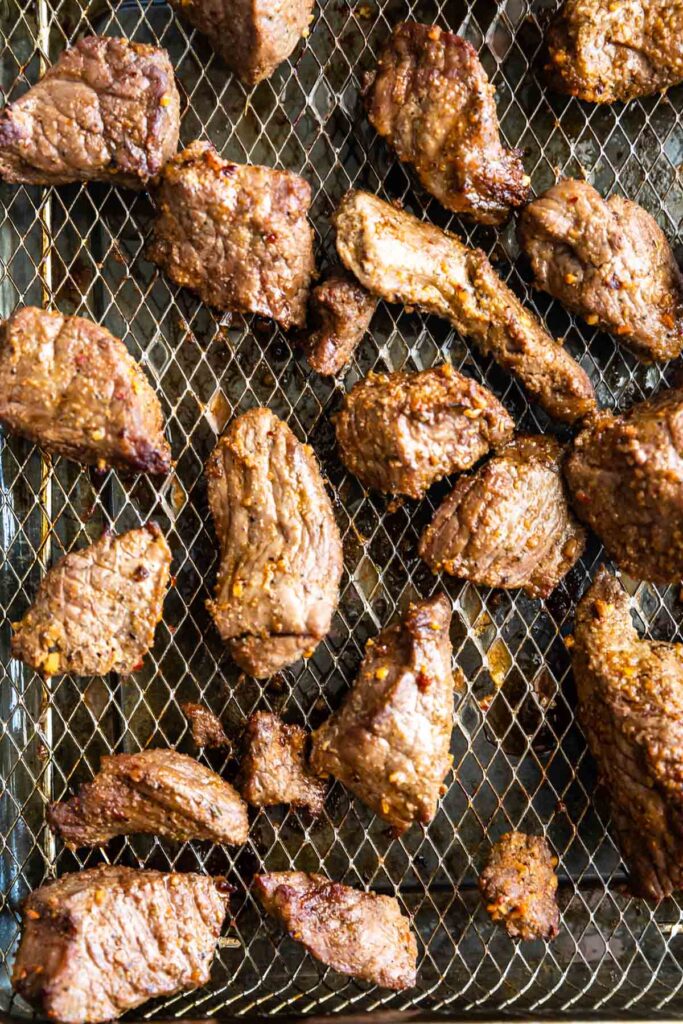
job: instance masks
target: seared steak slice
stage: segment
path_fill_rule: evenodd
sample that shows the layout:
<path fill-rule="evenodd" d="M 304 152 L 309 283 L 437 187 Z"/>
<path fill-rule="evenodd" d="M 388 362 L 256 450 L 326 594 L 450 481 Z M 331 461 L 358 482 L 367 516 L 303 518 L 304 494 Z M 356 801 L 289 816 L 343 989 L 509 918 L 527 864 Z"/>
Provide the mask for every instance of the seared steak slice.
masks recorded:
<path fill-rule="evenodd" d="M 21 940 L 11 979 L 15 990 L 48 1018 L 72 1024 L 99 1023 L 115 1018 L 151 999 L 202 986 L 209 981 L 211 965 L 227 909 L 229 889 L 221 879 L 197 874 L 167 873 L 116 866 L 103 866 L 65 875 L 31 893 L 23 905 Z"/>
<path fill-rule="evenodd" d="M 547 597 L 582 554 L 586 540 L 586 532 L 575 519 L 569 506 L 561 469 L 563 450 L 554 438 L 547 436 L 519 436 L 473 474 L 459 479 L 450 495 L 444 500 L 420 540 L 419 553 L 434 572 L 442 571 L 487 586 L 509 589 L 522 588 L 533 597 Z"/>
<path fill-rule="evenodd" d="M 218 775 L 192 758 L 169 749 L 153 749 L 138 753 L 102 757 L 99 772 L 90 783 L 81 786 L 77 795 L 65 801 L 51 804 L 46 815 L 49 825 L 72 848 L 103 845 L 115 836 L 143 833 L 162 836 L 182 842 L 195 839 L 236 845 L 246 842 L 248 834 L 247 809 L 236 790 Z"/>
<path fill-rule="evenodd" d="M 255 408 L 233 420 L 218 443 L 207 464 L 209 503 L 222 553 L 215 599 L 208 604 L 222 638 L 228 642 L 233 659 L 246 671 L 262 679 L 312 651 L 328 631 L 337 606 L 342 565 L 342 545 L 331 504 L 312 450 L 299 442 L 287 425 L 266 408 Z"/>
<path fill-rule="evenodd" d="M 520 152 L 506 149 L 501 143 L 493 88 L 473 46 L 461 37 L 433 25 L 405 22 L 397 25 L 378 59 L 378 69 L 366 82 L 366 103 L 370 122 L 395 150 L 400 160 L 413 165 L 423 186 L 448 209 L 488 224 L 500 224 L 509 216 L 511 208 L 523 205 L 529 195 L 530 179 L 525 175 Z"/>
<path fill-rule="evenodd" d="M 683 0 L 629 0 L 625 3 L 616 3 L 611 0 L 566 0 L 548 31 L 548 54 L 547 77 L 552 88 L 590 102 L 611 103 L 659 92 L 683 80 Z"/>
<path fill-rule="evenodd" d="M 417 373 L 370 374 L 352 388 L 334 422 L 340 457 L 345 466 L 367 486 L 388 493 L 404 494 L 414 498 L 420 498 L 434 482 L 451 473 L 468 469 L 492 448 L 500 446 L 513 435 L 514 423 L 502 405 L 488 389 L 459 373 L 449 363 Z"/>
<path fill-rule="evenodd" d="M 7 429 L 38 444 L 44 449 L 102 469 L 111 466 L 161 474 L 167 473 L 171 465 L 171 452 L 164 435 L 164 424 L 159 400 L 141 369 L 128 352 L 124 344 L 105 329 L 81 317 L 72 317 L 27 306 L 17 311 L 0 327 L 0 420 Z"/>
<path fill-rule="evenodd" d="M 310 766 L 320 774 L 332 774 L 375 812 L 398 831 L 403 832 L 415 821 L 427 825 L 435 815 L 444 780 L 451 766 L 450 743 L 452 730 L 454 680 L 451 665 L 452 649 L 449 637 L 451 606 L 444 595 L 410 606 L 403 620 L 384 630 L 376 639 L 369 641 L 357 681 L 339 710 L 314 733 Z"/>
<path fill-rule="evenodd" d="M 158 525 L 151 523 L 116 537 L 107 532 L 91 546 L 70 553 L 47 572 L 39 587 L 34 603 L 15 627 L 11 648 L 13 655 L 46 676 L 70 673 L 77 675 L 101 675 L 111 672 L 129 674 L 135 670 L 153 643 L 155 628 L 161 617 L 163 601 L 168 583 L 171 553 Z"/>
<path fill-rule="evenodd" d="M 192 737 L 195 745 L 201 748 L 217 748 L 230 747 L 230 742 L 227 737 L 219 718 L 204 705 L 196 702 L 185 702 L 180 705 L 183 712 L 188 720 Z"/>
<path fill-rule="evenodd" d="M 322 875 L 284 871 L 254 876 L 255 893 L 265 909 L 297 941 L 302 943 L 310 954 L 335 970 L 382 987 L 399 990 L 416 985 L 417 945 L 408 920 L 401 912 L 399 904 L 395 898 L 362 891 L 331 881 Z"/>
<path fill-rule="evenodd" d="M 596 404 L 592 384 L 583 369 L 552 337 L 499 278 L 483 252 L 465 247 L 459 239 L 365 192 L 351 190 L 343 199 L 336 213 L 337 247 L 341 260 L 369 291 L 386 300 L 418 307 L 448 320 L 460 334 L 471 339 L 480 349 L 516 377 L 549 415 L 572 424 L 594 410 Z"/>
<path fill-rule="evenodd" d="M 616 579 L 603 567 L 577 608 L 572 661 L 578 696 L 578 715 L 590 749 L 598 764 L 600 776 L 609 796 L 612 818 L 634 892 L 657 900 L 683 888 L 683 796 L 680 783 L 683 776 L 683 649 L 681 645 L 641 640 L 631 621 L 628 597 Z"/>
<path fill-rule="evenodd" d="M 531 260 L 536 286 L 548 292 L 586 320 L 614 333 L 619 341 L 644 360 L 667 360 L 677 357 L 683 347 L 683 277 L 665 235 L 654 219 L 636 203 L 616 195 L 606 200 L 587 182 L 569 179 L 551 188 L 522 212 L 518 225 L 520 243 Z"/>
<path fill-rule="evenodd" d="M 11 183 L 55 185 L 84 181 L 110 181 L 132 188 L 141 188 L 158 173 L 177 150 L 179 131 L 179 97 L 169 56 L 164 49 L 115 38 L 92 36 L 83 38 L 63 54 L 36 85 L 0 113 L 0 177 Z"/>
<path fill-rule="evenodd" d="M 300 727 L 286 724 L 276 715 L 266 712 L 256 712 L 249 720 L 246 733 L 246 752 L 241 765 L 241 791 L 243 796 L 251 805 L 259 807 L 286 804 L 307 808 L 314 816 L 323 810 L 326 786 L 307 769 L 306 758 L 307 731 Z"/>
<path fill-rule="evenodd" d="M 336 269 L 312 290 L 309 306 L 309 319 L 313 328 L 302 341 L 307 360 L 311 368 L 322 375 L 335 376 L 347 365 L 365 335 L 377 305 L 377 299 L 366 291 L 352 276 L 341 269 Z"/>
<path fill-rule="evenodd" d="M 542 939 L 553 940 L 559 932 L 559 912 L 557 901 L 558 880 L 554 870 L 557 862 L 544 838 L 511 831 L 503 836 L 492 846 L 487 864 L 479 877 L 479 887 L 487 909 L 493 920 L 502 923 L 510 936 L 524 940 Z"/>
<path fill-rule="evenodd" d="M 166 166 L 156 193 L 159 212 L 148 254 L 176 284 L 196 292 L 206 304 L 228 312 L 251 313 L 275 319 L 285 328 L 304 325 L 310 280 L 314 271 L 313 232 L 306 216 L 311 202 L 311 188 L 304 179 L 290 172 L 249 165 L 239 165 L 221 158 L 211 144 L 195 141 Z"/>

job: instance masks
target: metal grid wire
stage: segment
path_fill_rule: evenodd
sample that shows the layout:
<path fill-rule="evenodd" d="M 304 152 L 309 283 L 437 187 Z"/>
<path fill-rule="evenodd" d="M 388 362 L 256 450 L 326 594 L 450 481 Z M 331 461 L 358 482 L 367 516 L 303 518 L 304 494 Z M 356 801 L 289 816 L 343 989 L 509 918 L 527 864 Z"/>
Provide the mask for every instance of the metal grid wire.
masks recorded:
<path fill-rule="evenodd" d="M 226 873 L 237 886 L 231 925 L 208 988 L 143 1008 L 144 1016 L 163 1016 L 422 1008 L 466 1012 L 678 1014 L 683 1008 L 682 905 L 672 898 L 655 905 L 631 899 L 573 710 L 575 702 L 562 635 L 570 631 L 573 606 L 600 557 L 596 543 L 546 603 L 432 576 L 416 556 L 416 539 L 446 488 L 435 488 L 423 503 L 393 506 L 346 474 L 335 457 L 330 417 L 347 388 L 371 369 L 424 368 L 445 357 L 494 388 L 524 429 L 554 429 L 503 372 L 479 357 L 443 322 L 383 304 L 343 383 L 312 375 L 275 324 L 219 317 L 161 277 L 143 254 L 152 211 L 146 196 L 99 185 L 48 189 L 0 186 L 0 298 L 3 316 L 25 302 L 88 315 L 122 338 L 158 385 L 178 466 L 170 480 L 96 478 L 67 460 L 48 460 L 22 439 L 5 438 L 1 449 L 3 674 L 0 696 L 0 932 L 2 1005 L 17 1015 L 27 1010 L 10 997 L 8 968 L 17 939 L 19 899 L 50 876 L 101 861 Z M 604 405 L 623 405 L 652 392 L 667 373 L 638 364 L 609 340 L 527 286 L 512 232 L 466 227 L 413 186 L 357 109 L 360 80 L 395 21 L 410 16 L 463 33 L 477 48 L 497 88 L 498 109 L 507 144 L 521 146 L 537 194 L 563 174 L 586 175 L 603 193 L 622 192 L 644 205 L 675 240 L 683 209 L 678 165 L 683 155 L 683 91 L 611 108 L 590 107 L 546 92 L 534 66 L 551 2 L 435 0 L 319 0 L 309 36 L 272 78 L 248 94 L 206 45 L 157 0 L 0 0 L 0 82 L 8 100 L 17 96 L 80 34 L 95 31 L 158 42 L 170 51 L 185 102 L 181 139 L 210 138 L 230 158 L 294 169 L 311 181 L 320 250 L 332 253 L 329 214 L 351 183 L 395 199 L 493 253 L 502 274 L 591 372 Z M 356 674 L 364 643 L 413 599 L 446 587 L 454 602 L 453 647 L 468 684 L 459 698 L 453 740 L 454 772 L 437 817 L 426 832 L 415 826 L 400 840 L 336 784 L 317 823 L 290 809 L 254 813 L 249 843 L 240 850 L 139 838 L 112 842 L 105 850 L 73 855 L 63 850 L 45 826 L 45 807 L 96 772 L 101 754 L 169 744 L 191 751 L 179 702 L 204 699 L 236 736 L 255 707 L 277 709 L 289 720 L 315 727 L 336 705 Z M 223 650 L 204 605 L 214 579 L 216 552 L 208 515 L 201 467 L 229 415 L 266 403 L 314 446 L 329 478 L 346 551 L 342 598 L 330 635 L 309 661 L 264 684 L 240 677 Z M 42 680 L 7 655 L 11 623 L 24 612 L 45 569 L 66 551 L 96 539 L 105 524 L 120 532 L 152 517 L 162 525 L 173 549 L 175 578 L 152 654 L 131 678 Z M 264 919 L 247 891 L 254 870 L 297 867 L 399 896 L 421 940 L 419 988 L 396 996 L 326 971 Z M 546 833 L 559 855 L 562 931 L 556 942 L 516 945 L 490 923 L 476 892 L 476 876 L 490 841 L 511 827 Z M 633 584 L 643 623 L 657 638 L 675 639 L 681 615 L 676 593 Z"/>

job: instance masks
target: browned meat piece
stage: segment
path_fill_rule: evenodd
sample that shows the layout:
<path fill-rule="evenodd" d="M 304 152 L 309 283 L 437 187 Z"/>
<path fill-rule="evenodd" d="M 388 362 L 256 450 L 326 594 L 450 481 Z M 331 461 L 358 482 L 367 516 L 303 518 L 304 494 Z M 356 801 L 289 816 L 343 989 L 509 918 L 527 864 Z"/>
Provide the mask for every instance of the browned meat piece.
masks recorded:
<path fill-rule="evenodd" d="M 236 164 L 221 158 L 211 144 L 196 141 L 178 155 L 165 167 L 156 196 L 159 210 L 148 255 L 178 285 L 196 292 L 207 305 L 229 312 L 258 314 L 276 320 L 285 328 L 304 325 L 309 287 L 314 269 L 313 232 L 306 216 L 312 199 L 310 185 L 294 173 L 256 166 Z"/>
<path fill-rule="evenodd" d="M 577 609 L 572 661 L 578 696 L 579 719 L 610 799 L 611 815 L 634 891 L 643 896 L 659 899 L 683 888 L 683 667 L 682 645 L 641 640 L 633 625 L 629 610 L 629 599 L 618 582 L 603 566 Z"/>
<path fill-rule="evenodd" d="M 115 836 L 145 833 L 167 837 L 181 842 L 195 839 L 237 845 L 246 842 L 248 834 L 247 808 L 234 788 L 215 773 L 192 758 L 169 749 L 153 749 L 138 753 L 102 757 L 99 772 L 90 783 L 81 786 L 77 795 L 63 802 L 50 804 L 47 815 L 48 823 L 70 848 L 103 845 Z"/>
<path fill-rule="evenodd" d="M 85 181 L 108 181 L 139 189 L 158 173 L 177 150 L 179 131 L 179 97 L 169 56 L 164 49 L 115 38 L 91 36 L 82 39 L 64 53 L 35 86 L 0 113 L 0 177 L 11 183 L 54 185 Z"/>
<path fill-rule="evenodd" d="M 533 597 L 547 597 L 583 553 L 587 534 L 575 519 L 569 507 L 561 470 L 563 450 L 554 438 L 542 436 L 520 436 L 504 447 L 500 453 L 471 475 L 461 478 L 439 508 L 420 540 L 419 553 L 434 572 L 443 571 L 485 586 L 509 589 L 522 588 Z"/>
<path fill-rule="evenodd" d="M 548 64 L 546 70 L 550 87 L 590 102 L 611 103 L 659 92 L 683 80 L 683 0 L 627 0 L 617 3 L 612 0 L 566 0 L 548 31 Z"/>
<path fill-rule="evenodd" d="M 246 753 L 241 766 L 242 783 L 240 788 L 243 796 L 251 805 L 259 807 L 286 804 L 307 808 L 313 815 L 320 814 L 324 805 L 326 785 L 312 775 L 306 764 L 306 754 L 307 732 L 298 726 L 285 724 L 277 715 L 266 712 L 257 712 L 249 719 L 246 735 Z"/>
<path fill-rule="evenodd" d="M 432 25 L 404 22 L 397 25 L 379 57 L 377 70 L 366 83 L 366 103 L 370 122 L 395 150 L 400 160 L 413 165 L 422 185 L 448 209 L 488 224 L 500 224 L 509 216 L 511 208 L 523 205 L 529 195 L 530 179 L 525 175 L 520 151 L 506 149 L 501 143 L 494 91 L 474 48 L 463 38 Z"/>
<path fill-rule="evenodd" d="M 233 658 L 245 671 L 262 679 L 311 651 L 328 632 L 338 602 L 342 563 L 342 547 L 331 504 L 312 450 L 299 442 L 287 425 L 266 408 L 255 408 L 233 420 L 213 452 L 207 465 L 209 503 L 222 553 L 215 598 L 208 606 L 222 638 L 227 641 Z"/>
<path fill-rule="evenodd" d="M 365 335 L 377 305 L 377 300 L 366 291 L 353 277 L 341 269 L 337 269 L 312 290 L 309 308 L 309 316 L 313 329 L 302 341 L 307 360 L 312 369 L 323 375 L 336 376 L 348 363 Z"/>
<path fill-rule="evenodd" d="M 219 878 L 187 873 L 167 873 L 116 866 L 102 866 L 66 875 L 32 892 L 23 904 L 21 941 L 11 977 L 15 990 L 47 1018 L 73 1024 L 105 1022 L 153 998 L 203 986 L 209 981 L 211 964 L 226 913 L 230 888 Z"/>
<path fill-rule="evenodd" d="M 165 436 L 161 404 L 142 371 L 120 340 L 87 319 L 26 307 L 13 314 L 0 328 L 0 420 L 7 429 L 38 444 L 44 449 L 102 469 L 111 466 L 161 474 L 167 473 L 171 465 L 171 452 Z"/>
<path fill-rule="evenodd" d="M 398 901 L 394 898 L 362 891 L 331 881 L 322 875 L 284 871 L 254 876 L 256 894 L 267 912 L 297 941 L 302 943 L 310 954 L 335 970 L 382 987 L 399 990 L 416 985 L 417 945 L 407 918 L 402 915 Z"/>
<path fill-rule="evenodd" d="M 230 743 L 219 719 L 203 704 L 192 702 L 181 703 L 181 709 L 187 718 L 189 723 L 192 736 L 195 745 L 201 748 L 216 748 L 229 747 Z"/>
<path fill-rule="evenodd" d="M 341 260 L 369 291 L 386 300 L 418 307 L 448 320 L 463 336 L 471 338 L 484 354 L 492 356 L 503 368 L 518 378 L 530 394 L 549 415 L 572 424 L 595 409 L 595 397 L 589 378 L 568 352 L 547 333 L 539 321 L 525 308 L 494 271 L 484 253 L 464 246 L 459 239 L 365 192 L 351 190 L 343 199 L 336 214 L 337 247 Z"/>
<path fill-rule="evenodd" d="M 502 405 L 489 390 L 454 370 L 450 363 L 417 373 L 370 374 L 352 388 L 334 422 L 341 461 L 366 485 L 387 493 L 404 494 L 417 499 L 436 481 L 451 473 L 468 469 L 492 448 L 498 447 L 512 436 L 515 424 Z"/>
<path fill-rule="evenodd" d="M 449 637 L 451 606 L 444 595 L 410 606 L 403 620 L 384 630 L 375 640 L 369 641 L 357 681 L 340 709 L 313 734 L 312 768 L 320 774 L 332 774 L 375 812 L 401 833 L 415 821 L 427 825 L 435 815 L 444 780 L 453 761 L 449 753 L 452 729 L 454 680 L 451 665 L 452 649 Z"/>
<path fill-rule="evenodd" d="M 137 668 L 153 643 L 155 628 L 161 617 L 163 602 L 169 579 L 171 555 L 167 542 L 156 524 L 151 523 L 116 537 L 107 532 L 91 546 L 70 553 L 50 569 L 40 584 L 34 603 L 14 629 L 11 646 L 12 654 L 46 676 L 68 673 L 79 675 L 129 674 Z"/>
<path fill-rule="evenodd" d="M 678 357 L 683 347 L 683 278 L 665 235 L 652 217 L 635 203 L 616 195 L 605 201 L 588 182 L 570 179 L 557 184 L 524 209 L 517 225 L 521 245 L 531 260 L 536 285 L 585 318 L 590 325 L 597 324 L 616 335 L 619 341 L 645 360 L 666 360 Z"/>
<path fill-rule="evenodd" d="M 679 583 L 683 578 L 683 389 L 671 388 L 634 407 L 622 417 L 603 412 L 578 436 L 565 464 L 565 473 L 577 513 L 597 534 L 609 554 L 623 570 L 637 578 L 662 583 Z"/>
<path fill-rule="evenodd" d="M 208 37 L 210 43 L 234 73 L 246 84 L 253 85 L 271 76 L 279 64 L 289 57 L 301 37 L 305 34 L 311 20 L 314 0 L 170 0 L 172 6 L 197 29 Z"/>
<path fill-rule="evenodd" d="M 502 923 L 510 936 L 524 940 L 542 939 L 553 940 L 559 932 L 559 912 L 557 901 L 558 880 L 554 869 L 557 863 L 545 838 L 512 831 L 502 836 L 492 847 L 487 864 L 479 877 L 479 887 L 489 913 L 494 921 Z"/>

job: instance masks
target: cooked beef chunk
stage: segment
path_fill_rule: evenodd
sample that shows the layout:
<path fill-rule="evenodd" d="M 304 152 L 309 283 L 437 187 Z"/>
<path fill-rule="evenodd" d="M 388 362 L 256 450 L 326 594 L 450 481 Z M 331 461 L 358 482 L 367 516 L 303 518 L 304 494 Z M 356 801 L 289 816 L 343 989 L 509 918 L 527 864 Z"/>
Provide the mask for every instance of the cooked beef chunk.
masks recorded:
<path fill-rule="evenodd" d="M 595 410 L 595 397 L 589 378 L 568 352 L 547 333 L 539 321 L 525 308 L 494 271 L 484 253 L 464 246 L 459 239 L 365 192 L 351 190 L 343 199 L 336 214 L 337 247 L 341 260 L 369 291 L 388 301 L 400 302 L 446 318 L 462 335 L 471 338 L 484 354 L 491 355 L 503 368 L 517 377 L 531 395 L 551 416 L 572 423 Z"/>
<path fill-rule="evenodd" d="M 123 39 L 92 36 L 83 38 L 63 54 L 36 85 L 0 113 L 0 177 L 11 183 L 54 185 L 93 180 L 114 182 L 132 188 L 141 188 L 158 173 L 177 150 L 179 131 L 179 97 L 169 56 L 165 50 Z"/>
<path fill-rule="evenodd" d="M 405 22 L 397 25 L 379 57 L 377 71 L 365 82 L 366 102 L 370 122 L 395 150 L 400 160 L 413 165 L 423 186 L 448 209 L 488 224 L 500 224 L 509 216 L 511 207 L 524 205 L 529 194 L 530 180 L 525 174 L 519 151 L 506 149 L 501 143 L 493 88 L 474 48 L 464 39 L 433 25 Z"/>
<path fill-rule="evenodd" d="M 572 179 L 558 183 L 524 209 L 519 220 L 518 233 L 521 245 L 531 259 L 536 285 L 585 318 L 588 323 L 612 332 L 639 357 L 648 360 L 667 360 L 677 357 L 683 347 L 683 278 L 665 235 L 653 218 L 635 203 L 616 195 L 606 200 L 587 182 Z"/>
<path fill-rule="evenodd" d="M 163 417 L 159 401 L 141 369 L 120 340 L 87 319 L 26 307 L 13 314 L 0 328 L 0 420 L 7 429 L 31 440 L 44 449 L 102 469 L 112 466 L 160 474 L 168 473 L 171 465 L 171 452 L 164 435 Z"/>
<path fill-rule="evenodd" d="M 449 363 L 416 373 L 370 374 L 352 388 L 334 422 L 341 460 L 365 485 L 387 493 L 403 494 L 415 498 L 420 498 L 434 482 L 451 473 L 468 469 L 492 448 L 498 447 L 513 435 L 514 423 L 502 405 L 489 390 L 454 370 Z"/>
<path fill-rule="evenodd" d="M 476 472 L 460 479 L 441 505 L 420 539 L 419 553 L 434 572 L 442 571 L 487 586 L 509 589 L 522 588 L 533 597 L 547 597 L 581 555 L 586 543 L 586 533 L 575 519 L 569 507 L 561 469 L 563 450 L 553 437 L 518 436 Z"/>
<path fill-rule="evenodd" d="M 612 0 L 565 0 L 548 33 L 548 64 L 546 70 L 550 87 L 590 102 L 611 103 L 661 91 L 683 80 L 683 0 L 628 0 L 624 3 L 616 3 Z"/>
<path fill-rule="evenodd" d="M 290 871 L 255 875 L 254 884 L 256 894 L 267 912 L 297 941 L 302 943 L 310 954 L 335 970 L 382 987 L 399 990 L 416 985 L 417 945 L 407 918 L 402 915 L 398 901 L 394 898 L 369 892 L 364 892 L 332 881 L 321 875 Z"/>
<path fill-rule="evenodd" d="M 351 275 L 340 269 L 336 269 L 312 290 L 309 306 L 309 318 L 312 328 L 302 341 L 307 360 L 312 369 L 323 375 L 336 376 L 348 363 L 366 333 L 377 305 L 377 299 L 368 293 Z"/>
<path fill-rule="evenodd" d="M 320 774 L 332 774 L 397 831 L 405 831 L 414 821 L 427 825 L 434 817 L 444 780 L 453 761 L 449 753 L 452 729 L 454 680 L 451 665 L 452 648 L 449 637 L 451 610 L 449 602 L 444 595 L 410 606 L 403 620 L 386 629 L 368 643 L 357 681 L 340 709 L 313 734 L 311 767 Z"/>
<path fill-rule="evenodd" d="M 207 465 L 209 503 L 222 553 L 215 598 L 208 606 L 222 638 L 228 642 L 233 659 L 246 671 L 260 679 L 299 659 L 327 634 L 338 602 L 343 548 L 331 505 L 312 448 L 299 442 L 287 425 L 266 408 L 255 408 L 233 420 L 213 452 Z"/>
<path fill-rule="evenodd" d="M 285 724 L 277 715 L 266 712 L 256 712 L 249 720 L 246 733 L 246 752 L 241 765 L 241 792 L 247 802 L 256 807 L 286 804 L 307 808 L 314 815 L 321 813 L 324 805 L 326 786 L 309 771 L 306 762 L 307 733 L 302 727 Z"/>
<path fill-rule="evenodd" d="M 597 534 L 609 554 L 623 570 L 640 579 L 664 583 L 679 583 L 683 578 L 683 389 L 671 388 L 634 407 L 622 417 L 603 412 L 578 436 L 565 463 L 565 473 L 577 513 Z"/>
<path fill-rule="evenodd" d="M 153 749 L 137 753 L 102 757 L 99 772 L 90 783 L 81 786 L 77 795 L 65 801 L 51 804 L 47 816 L 48 824 L 72 848 L 102 845 L 115 836 L 143 833 L 162 836 L 183 842 L 196 839 L 209 840 L 215 843 L 240 844 L 246 842 L 248 834 L 247 809 L 236 790 L 218 775 L 192 758 L 169 749 Z"/>
<path fill-rule="evenodd" d="M 631 621 L 628 597 L 616 579 L 603 567 L 577 608 L 572 661 L 578 696 L 579 719 L 609 797 L 612 817 L 634 892 L 657 900 L 683 888 L 683 797 L 680 783 L 683 776 L 683 649 L 681 645 L 641 640 Z"/>
<path fill-rule="evenodd" d="M 65 875 L 30 894 L 23 904 L 21 941 L 13 969 L 12 983 L 16 991 L 49 1019 L 75 1024 L 106 1022 L 152 998 L 202 986 L 209 981 L 211 964 L 227 909 L 229 889 L 220 878 L 188 873 L 167 873 L 116 866 L 103 866 Z"/>
<path fill-rule="evenodd" d="M 178 285 L 196 292 L 206 304 L 228 312 L 257 314 L 277 320 L 284 328 L 304 325 L 310 280 L 314 271 L 313 232 L 306 215 L 312 199 L 310 185 L 294 173 L 264 167 L 236 164 L 221 158 L 210 143 L 194 142 L 166 166 L 157 191 L 158 214 L 148 255 Z"/>
<path fill-rule="evenodd" d="M 229 747 L 230 743 L 219 719 L 203 704 L 192 702 L 181 703 L 181 709 L 187 718 L 189 723 L 192 737 L 195 745 L 201 748 L 216 748 Z"/>
<path fill-rule="evenodd" d="M 168 583 L 171 555 L 168 545 L 157 525 L 151 523 L 116 537 L 107 532 L 92 545 L 68 554 L 49 571 L 40 584 L 34 603 L 15 627 L 11 648 L 13 655 L 46 676 L 70 673 L 77 675 L 103 675 L 110 671 L 128 675 L 137 668 L 153 643 L 155 628 L 161 617 L 163 601 Z"/>
<path fill-rule="evenodd" d="M 289 57 L 311 21 L 314 0 L 170 0 L 172 6 L 197 29 L 207 37 L 213 47 L 235 74 L 248 85 L 253 85 L 271 76 L 279 64 Z"/>
<path fill-rule="evenodd" d="M 479 887 L 489 913 L 494 921 L 502 923 L 511 937 L 526 940 L 540 939 L 553 940 L 559 932 L 559 911 L 556 897 L 558 882 L 554 869 L 557 862 L 544 838 L 512 831 L 502 836 L 492 847 L 487 864 L 479 877 Z"/>

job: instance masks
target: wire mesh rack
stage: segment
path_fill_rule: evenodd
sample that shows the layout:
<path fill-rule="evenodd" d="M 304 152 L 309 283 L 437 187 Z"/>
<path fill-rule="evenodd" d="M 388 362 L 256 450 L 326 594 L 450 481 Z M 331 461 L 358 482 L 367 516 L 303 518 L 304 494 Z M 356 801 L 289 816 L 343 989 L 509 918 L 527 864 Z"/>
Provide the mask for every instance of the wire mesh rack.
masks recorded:
<path fill-rule="evenodd" d="M 170 479 L 99 477 L 11 437 L 2 439 L 0 532 L 3 677 L 0 692 L 0 1008 L 18 1016 L 29 1010 L 10 994 L 9 968 L 17 940 L 19 901 L 46 878 L 105 860 L 135 865 L 226 873 L 237 886 L 230 925 L 207 988 L 142 1008 L 145 1017 L 420 1010 L 462 1016 L 481 1014 L 678 1016 L 683 1010 L 683 915 L 677 899 L 648 903 L 630 898 L 607 816 L 573 711 L 575 703 L 563 636 L 570 632 L 573 607 L 601 556 L 596 542 L 546 603 L 432 576 L 416 555 L 416 540 L 446 488 L 435 487 L 425 501 L 397 506 L 362 489 L 336 459 L 330 417 L 345 390 L 371 369 L 423 368 L 446 358 L 492 387 L 526 430 L 555 430 L 502 371 L 476 354 L 444 322 L 383 304 L 344 381 L 328 381 L 314 375 L 275 324 L 218 316 L 166 281 L 144 257 L 152 210 L 147 197 L 103 185 L 42 189 L 0 186 L 0 304 L 3 317 L 23 303 L 88 315 L 122 338 L 156 384 L 164 406 L 177 467 Z M 510 226 L 501 232 L 462 224 L 414 186 L 358 111 L 359 82 L 395 21 L 410 16 L 460 32 L 475 45 L 494 84 L 506 143 L 521 147 L 537 194 L 562 175 L 586 175 L 602 193 L 622 192 L 645 206 L 674 241 L 683 215 L 683 90 L 616 107 L 592 107 L 548 93 L 534 68 L 551 2 L 465 0 L 319 0 L 308 37 L 268 81 L 248 93 L 207 46 L 157 0 L 0 0 L 0 84 L 8 101 L 17 96 L 79 35 L 93 31 L 158 42 L 171 53 L 183 98 L 182 141 L 207 137 L 230 158 L 296 170 L 311 182 L 321 261 L 333 251 L 329 214 L 352 183 L 394 199 L 492 253 L 500 272 L 590 371 L 602 403 L 614 408 L 653 392 L 670 370 L 639 365 L 610 340 L 527 286 Z M 316 727 L 354 679 L 365 642 L 413 599 L 445 588 L 454 602 L 453 645 L 467 687 L 459 694 L 453 738 L 454 769 L 437 817 L 426 831 L 414 827 L 400 840 L 336 784 L 318 822 L 285 808 L 254 813 L 249 842 L 240 850 L 131 837 L 79 856 L 64 850 L 45 826 L 45 807 L 96 772 L 101 754 L 169 744 L 191 751 L 180 701 L 204 699 L 236 736 L 255 707 L 277 710 L 289 720 Z M 346 551 L 341 603 L 330 634 L 311 659 L 264 683 L 241 677 L 226 655 L 204 607 L 215 573 L 216 549 L 208 514 L 201 466 L 230 415 L 266 403 L 312 444 L 328 476 Z M 8 656 L 11 622 L 23 614 L 43 573 L 64 552 L 94 540 L 105 526 L 121 531 L 152 518 L 162 525 L 173 549 L 175 578 L 152 653 L 134 676 L 44 681 Z M 254 870 L 297 868 L 398 896 L 420 939 L 419 987 L 404 995 L 369 988 L 323 968 L 263 918 L 247 889 Z M 511 827 L 545 833 L 559 856 L 562 931 L 556 942 L 516 945 L 489 921 L 476 892 L 476 876 L 490 841 Z M 627 581 L 644 626 L 660 639 L 676 639 L 681 616 L 677 593 Z M 216 770 L 233 766 L 211 757 Z"/>

